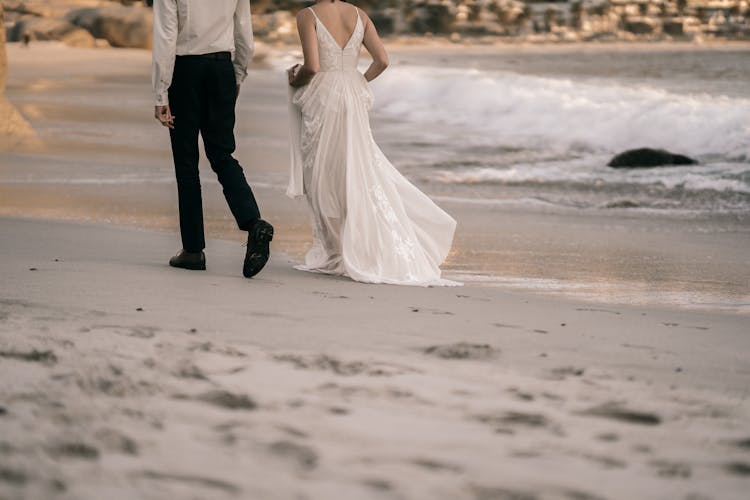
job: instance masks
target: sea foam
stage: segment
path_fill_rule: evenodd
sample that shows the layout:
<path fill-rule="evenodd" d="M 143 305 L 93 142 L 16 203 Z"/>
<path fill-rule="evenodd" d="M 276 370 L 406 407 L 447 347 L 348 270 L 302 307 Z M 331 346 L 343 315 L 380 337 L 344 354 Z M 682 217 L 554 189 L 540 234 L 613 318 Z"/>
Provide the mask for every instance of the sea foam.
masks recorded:
<path fill-rule="evenodd" d="M 373 83 L 377 113 L 424 127 L 458 131 L 475 143 L 532 148 L 542 147 L 560 152 L 583 151 L 611 154 L 635 147 L 663 148 L 684 154 L 728 161 L 749 161 L 750 154 L 750 99 L 698 94 L 679 94 L 641 85 L 628 85 L 620 81 L 580 81 L 524 75 L 506 72 L 422 67 L 394 67 Z"/>

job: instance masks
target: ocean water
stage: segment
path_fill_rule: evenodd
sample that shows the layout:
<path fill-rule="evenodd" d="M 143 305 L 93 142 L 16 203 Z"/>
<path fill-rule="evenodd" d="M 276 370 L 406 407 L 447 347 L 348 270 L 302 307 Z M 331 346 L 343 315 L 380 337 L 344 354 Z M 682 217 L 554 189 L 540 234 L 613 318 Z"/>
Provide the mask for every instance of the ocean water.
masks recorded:
<path fill-rule="evenodd" d="M 594 51 L 575 49 L 546 51 L 510 50 L 432 54 L 419 52 L 394 54 L 391 68 L 373 84 L 376 101 L 372 114 L 377 138 L 403 172 L 449 198 L 485 203 L 515 203 L 527 206 L 576 210 L 648 212 L 672 216 L 731 214 L 743 218 L 750 213 L 750 51 L 746 49 L 705 50 L 699 48 L 678 50 Z M 647 169 L 617 170 L 605 166 L 612 156 L 622 151 L 642 147 L 662 148 L 698 159 L 699 165 Z"/>

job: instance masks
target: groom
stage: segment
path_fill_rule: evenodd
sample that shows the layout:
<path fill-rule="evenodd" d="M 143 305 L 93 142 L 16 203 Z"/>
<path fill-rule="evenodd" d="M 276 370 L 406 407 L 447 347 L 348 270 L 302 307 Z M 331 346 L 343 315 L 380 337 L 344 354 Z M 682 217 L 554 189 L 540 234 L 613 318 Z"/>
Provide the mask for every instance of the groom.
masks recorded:
<path fill-rule="evenodd" d="M 183 249 L 169 261 L 170 266 L 195 270 L 205 270 L 206 264 L 201 190 L 198 167 L 199 163 L 198 136 L 200 132 L 209 162 L 223 188 L 224 195 L 240 229 L 249 233 L 242 275 L 249 278 L 256 275 L 265 265 L 269 256 L 269 243 L 273 237 L 273 226 L 261 219 L 258 206 L 240 165 L 232 155 L 235 150 L 234 128 L 236 99 L 253 53 L 253 38 L 251 21 L 250 0 L 154 0 L 153 82 L 156 99 L 155 118 L 169 129 L 178 189 L 180 226 Z"/>

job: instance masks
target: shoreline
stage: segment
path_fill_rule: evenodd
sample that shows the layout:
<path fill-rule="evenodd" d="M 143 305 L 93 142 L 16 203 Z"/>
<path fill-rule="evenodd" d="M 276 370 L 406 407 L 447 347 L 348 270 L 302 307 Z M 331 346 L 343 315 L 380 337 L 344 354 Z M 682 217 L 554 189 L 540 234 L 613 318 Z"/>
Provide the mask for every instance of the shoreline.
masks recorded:
<path fill-rule="evenodd" d="M 413 180 L 460 222 L 455 245 L 447 266 L 449 273 L 458 273 L 487 287 L 524 288 L 543 295 L 587 296 L 592 303 L 637 303 L 646 300 L 686 307 L 735 309 L 739 314 L 750 312 L 750 269 L 742 252 L 750 236 L 743 218 L 710 214 L 703 217 L 656 216 L 625 209 L 587 210 L 527 206 L 513 196 L 490 203 L 481 203 L 490 190 L 477 187 L 461 193 L 454 186 Z M 43 144 L 23 145 L 0 155 L 0 215 L 34 215 L 44 218 L 99 220 L 172 232 L 177 230 L 176 201 L 168 137 L 151 118 L 151 98 L 147 76 L 151 62 L 147 51 L 131 49 L 70 49 L 60 45 L 39 43 L 28 49 L 10 47 L 11 67 L 8 96 L 35 127 Z M 304 203 L 294 203 L 282 195 L 287 175 L 286 91 L 271 71 L 255 69 L 238 102 L 240 115 L 250 118 L 237 121 L 238 154 L 266 216 L 278 229 L 276 245 L 294 259 L 300 259 L 309 241 L 309 221 Z M 207 236 L 239 241 L 242 237 L 228 213 L 219 186 L 204 161 L 200 170 L 204 181 Z M 390 124 L 373 121 L 377 137 L 386 137 Z M 393 147 L 384 141 L 385 152 L 398 163 L 398 140 Z M 467 192 L 474 194 L 470 204 L 455 200 Z"/>

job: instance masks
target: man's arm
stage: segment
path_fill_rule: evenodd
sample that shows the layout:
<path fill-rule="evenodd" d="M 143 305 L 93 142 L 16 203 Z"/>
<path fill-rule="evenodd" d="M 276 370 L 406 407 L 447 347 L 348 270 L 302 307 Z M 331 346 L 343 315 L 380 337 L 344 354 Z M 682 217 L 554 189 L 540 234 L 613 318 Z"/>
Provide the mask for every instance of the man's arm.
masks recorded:
<path fill-rule="evenodd" d="M 178 17 L 176 0 L 155 0 L 153 5 L 154 19 L 153 56 L 152 80 L 157 106 L 168 106 L 168 90 L 171 84 L 174 70 L 176 51 L 176 43 L 178 32 Z"/>
<path fill-rule="evenodd" d="M 247 75 L 247 68 L 252 58 L 254 51 L 254 44 L 251 15 L 250 0 L 238 0 L 236 10 L 234 16 L 234 37 L 235 43 L 234 66 L 237 86 L 241 85 Z"/>

